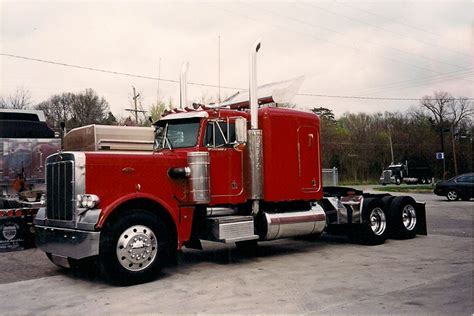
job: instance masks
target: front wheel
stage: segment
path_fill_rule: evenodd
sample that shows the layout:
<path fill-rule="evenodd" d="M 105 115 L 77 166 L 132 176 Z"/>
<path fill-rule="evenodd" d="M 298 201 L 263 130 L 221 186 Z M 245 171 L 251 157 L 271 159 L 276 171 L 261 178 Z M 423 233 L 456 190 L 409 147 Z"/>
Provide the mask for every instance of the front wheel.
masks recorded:
<path fill-rule="evenodd" d="M 349 237 L 354 241 L 361 244 L 370 245 L 378 245 L 384 243 L 388 236 L 388 218 L 384 202 L 377 198 L 368 198 L 364 200 L 363 206 L 362 223 L 354 228 L 350 233 Z"/>
<path fill-rule="evenodd" d="M 451 201 L 457 201 L 459 198 L 459 196 L 456 190 L 453 189 L 449 189 L 446 195 L 448 200 Z"/>
<path fill-rule="evenodd" d="M 165 225 L 155 216 L 147 211 L 139 210 L 131 210 L 131 211 L 105 227 L 101 235 L 101 239 L 99 255 L 99 261 L 101 270 L 110 281 L 121 285 L 127 285 L 141 283 L 149 281 L 158 273 L 167 259 L 170 252 L 169 248 L 170 244 L 169 236 Z"/>
<path fill-rule="evenodd" d="M 400 185 L 401 183 L 401 179 L 397 177 L 395 180 L 395 184 L 397 185 Z"/>

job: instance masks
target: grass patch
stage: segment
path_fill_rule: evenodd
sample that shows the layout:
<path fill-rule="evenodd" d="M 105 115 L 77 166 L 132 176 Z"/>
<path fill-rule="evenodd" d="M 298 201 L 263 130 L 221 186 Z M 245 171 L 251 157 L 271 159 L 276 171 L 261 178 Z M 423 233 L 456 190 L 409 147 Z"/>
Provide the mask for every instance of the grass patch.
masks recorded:
<path fill-rule="evenodd" d="M 364 185 L 377 185 L 380 183 L 376 180 L 358 181 L 349 180 L 345 180 L 343 181 L 339 181 L 338 186 L 347 186 Z"/>
<path fill-rule="evenodd" d="M 418 185 L 410 186 L 406 185 L 408 186 L 385 186 L 375 187 L 372 189 L 378 191 L 393 192 L 397 192 L 416 193 L 432 193 L 434 188 L 430 185 Z"/>

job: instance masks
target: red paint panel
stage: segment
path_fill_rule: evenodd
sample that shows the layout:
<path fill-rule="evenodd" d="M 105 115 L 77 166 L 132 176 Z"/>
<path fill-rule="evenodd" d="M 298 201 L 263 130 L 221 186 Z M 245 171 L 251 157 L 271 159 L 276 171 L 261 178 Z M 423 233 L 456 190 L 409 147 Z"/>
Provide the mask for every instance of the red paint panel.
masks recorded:
<path fill-rule="evenodd" d="M 242 150 L 233 147 L 221 148 L 209 149 L 210 159 L 210 181 L 211 205 L 226 204 L 237 204 L 246 202 L 247 197 L 244 193 L 243 176 L 244 175 L 243 164 L 244 154 Z"/>
<path fill-rule="evenodd" d="M 260 127 L 263 131 L 264 171 L 264 200 L 273 202 L 303 200 L 317 200 L 322 198 L 322 190 L 320 186 L 321 178 L 321 169 L 319 147 L 319 118 L 312 113 L 280 108 L 264 108 L 259 110 L 259 121 Z M 312 185 L 307 184 L 309 178 L 310 182 L 314 177 L 317 184 L 318 189 L 313 189 Z M 312 143 L 308 143 L 308 134 L 313 134 Z M 300 130 L 302 126 L 306 127 Z"/>

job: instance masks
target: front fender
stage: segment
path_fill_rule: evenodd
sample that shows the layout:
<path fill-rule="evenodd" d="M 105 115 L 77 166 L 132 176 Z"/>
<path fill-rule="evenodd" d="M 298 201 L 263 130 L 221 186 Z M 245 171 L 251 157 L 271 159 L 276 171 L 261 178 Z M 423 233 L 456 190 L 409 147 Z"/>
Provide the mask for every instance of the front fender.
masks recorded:
<path fill-rule="evenodd" d="M 155 203 L 161 206 L 170 216 L 173 220 L 176 227 L 179 222 L 179 209 L 177 205 L 173 206 L 167 203 L 163 200 L 153 195 L 145 193 L 135 192 L 122 196 L 118 199 L 108 205 L 103 209 L 95 228 L 99 229 L 102 228 L 104 224 L 110 216 L 116 210 L 126 203 L 136 200 L 144 199 Z"/>

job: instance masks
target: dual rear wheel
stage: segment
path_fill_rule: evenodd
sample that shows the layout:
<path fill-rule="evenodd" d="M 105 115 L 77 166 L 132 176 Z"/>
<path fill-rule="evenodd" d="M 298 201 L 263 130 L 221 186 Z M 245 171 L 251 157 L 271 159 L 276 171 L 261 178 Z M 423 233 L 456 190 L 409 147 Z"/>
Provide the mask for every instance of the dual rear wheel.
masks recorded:
<path fill-rule="evenodd" d="M 378 245 L 384 243 L 386 239 L 390 237 L 398 239 L 408 239 L 416 237 L 417 220 L 416 203 L 411 197 L 405 196 L 396 197 L 392 196 L 387 196 L 381 199 L 375 198 L 366 198 L 363 205 L 362 224 L 358 225 L 355 229 L 351 230 L 349 235 L 352 240 L 360 244 L 373 245 Z"/>

